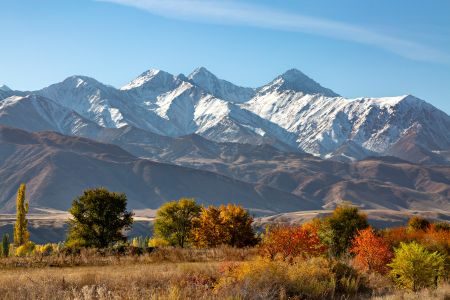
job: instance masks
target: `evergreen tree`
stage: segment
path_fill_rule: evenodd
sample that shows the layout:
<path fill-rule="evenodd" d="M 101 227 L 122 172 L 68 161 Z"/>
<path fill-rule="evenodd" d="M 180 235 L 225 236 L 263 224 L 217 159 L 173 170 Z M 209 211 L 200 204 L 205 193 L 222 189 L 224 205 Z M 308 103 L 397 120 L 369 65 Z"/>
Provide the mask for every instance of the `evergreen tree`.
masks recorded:
<path fill-rule="evenodd" d="M 25 196 L 26 188 L 25 184 L 21 184 L 18 190 L 16 202 L 16 222 L 14 228 L 14 243 L 17 247 L 22 245 L 29 241 L 29 233 L 27 229 L 28 220 L 26 219 L 26 215 L 28 212 L 29 204 L 25 202 Z"/>
<path fill-rule="evenodd" d="M 8 234 L 4 234 L 2 238 L 2 254 L 4 257 L 8 257 L 9 256 L 9 252 L 10 244 L 9 236 Z"/>

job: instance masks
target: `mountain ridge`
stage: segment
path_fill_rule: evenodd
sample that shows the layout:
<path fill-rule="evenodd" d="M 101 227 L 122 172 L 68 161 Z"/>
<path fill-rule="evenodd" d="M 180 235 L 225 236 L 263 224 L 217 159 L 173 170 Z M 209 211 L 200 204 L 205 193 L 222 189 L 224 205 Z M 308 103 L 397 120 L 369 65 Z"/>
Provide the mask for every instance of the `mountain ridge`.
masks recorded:
<path fill-rule="evenodd" d="M 178 137 L 196 133 L 217 142 L 232 142 L 258 144 L 268 143 L 288 151 L 295 149 L 328 159 L 358 160 L 371 155 L 392 155 L 408 159 L 405 155 L 393 147 L 408 136 L 415 135 L 415 139 L 409 139 L 408 153 L 412 162 L 423 163 L 449 163 L 447 153 L 450 149 L 450 117 L 430 104 L 411 95 L 392 97 L 347 99 L 328 89 L 323 87 L 300 71 L 292 68 L 260 88 L 247 88 L 238 86 L 217 77 L 205 68 L 199 67 L 187 77 L 181 74 L 174 75 L 161 70 L 151 69 L 143 73 L 120 89 L 103 84 L 92 78 L 78 75 L 69 77 L 63 81 L 34 92 L 0 92 L 0 99 L 16 95 L 37 94 L 62 106 L 88 121 L 105 128 L 119 128 L 130 125 L 162 136 Z M 75 129 L 61 132 L 62 125 L 54 128 L 57 132 L 77 134 Z M 18 124 L 5 123 L 18 128 Z"/>

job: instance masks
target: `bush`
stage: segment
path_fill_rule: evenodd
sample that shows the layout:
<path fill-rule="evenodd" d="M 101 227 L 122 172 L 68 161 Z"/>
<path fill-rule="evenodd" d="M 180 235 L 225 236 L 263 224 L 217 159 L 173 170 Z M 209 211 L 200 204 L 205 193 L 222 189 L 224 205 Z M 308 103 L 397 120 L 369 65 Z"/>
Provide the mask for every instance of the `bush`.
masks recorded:
<path fill-rule="evenodd" d="M 335 288 L 335 292 L 339 294 L 350 295 L 355 295 L 359 292 L 366 290 L 366 283 L 363 277 L 360 276 L 356 270 L 347 264 L 341 261 L 335 261 L 332 265 L 332 269 L 334 276 Z"/>
<path fill-rule="evenodd" d="M 335 292 L 336 284 L 331 266 L 329 261 L 323 258 L 314 258 L 304 261 L 298 261 L 291 266 L 288 270 L 290 288 L 289 289 L 293 296 L 300 296 L 301 298 L 314 299 L 324 299 L 331 298 Z"/>
<path fill-rule="evenodd" d="M 40 245 L 36 245 L 33 251 L 33 253 L 45 256 L 48 256 L 57 251 L 57 244 L 53 244 L 47 243 L 49 244 Z"/>
<path fill-rule="evenodd" d="M 427 219 L 417 216 L 413 216 L 408 222 L 408 229 L 413 231 L 417 231 L 421 230 L 424 231 L 428 229 L 430 225 L 430 223 Z"/>
<path fill-rule="evenodd" d="M 167 240 L 162 238 L 154 237 L 155 238 L 151 238 L 148 242 L 148 247 L 166 247 L 170 246 L 170 244 Z"/>
<path fill-rule="evenodd" d="M 148 237 L 144 237 L 140 236 L 138 237 L 134 237 L 131 241 L 131 245 L 139 248 L 144 249 L 148 247 L 149 241 L 150 239 Z"/>
<path fill-rule="evenodd" d="M 434 224 L 434 229 L 437 231 L 450 231 L 450 224 L 446 222 L 438 222 Z"/>
<path fill-rule="evenodd" d="M 29 241 L 24 244 L 16 248 L 15 253 L 15 255 L 20 257 L 27 256 L 31 255 L 36 246 L 35 243 Z"/>
<path fill-rule="evenodd" d="M 79 252 L 79 250 L 86 247 L 87 245 L 85 240 L 83 239 L 72 238 L 67 241 L 66 241 L 64 245 L 66 250 L 64 250 L 73 253 Z"/>
<path fill-rule="evenodd" d="M 284 226 L 280 227 L 275 227 L 267 230 L 260 247 L 260 254 L 270 259 L 274 259 L 277 257 L 285 260 L 300 256 L 305 258 L 322 255 L 326 253 L 327 247 L 322 244 L 315 227 L 309 226 Z"/>
<path fill-rule="evenodd" d="M 331 262 L 323 257 L 315 257 L 307 260 L 302 259 L 296 260 L 291 263 L 283 261 L 276 261 L 261 259 L 253 261 L 245 262 L 239 265 L 228 264 L 223 267 L 224 274 L 216 288 L 218 292 L 228 291 L 232 291 L 233 295 L 227 295 L 231 298 L 246 299 L 279 299 L 283 298 L 306 299 L 329 299 L 334 297 L 338 294 L 343 295 L 352 295 L 364 289 L 364 282 L 354 269 L 342 263 Z"/>
<path fill-rule="evenodd" d="M 231 268 L 230 274 L 224 274 L 215 289 L 219 291 L 226 291 L 229 295 L 230 291 L 232 294 L 230 298 L 241 299 L 255 298 L 264 299 L 278 299 L 281 294 L 286 293 L 286 289 L 289 281 L 288 275 L 286 271 L 288 267 L 287 263 L 262 260 L 257 260 L 255 261 L 245 262 L 235 268 Z"/>
<path fill-rule="evenodd" d="M 395 256 L 393 260 L 389 265 L 392 269 L 390 274 L 396 285 L 416 291 L 422 288 L 433 287 L 437 287 L 438 282 L 443 278 L 445 271 L 445 257 L 437 252 L 432 253 L 428 251 L 421 245 L 415 242 L 409 243 L 401 243 L 399 248 L 395 249 Z"/>

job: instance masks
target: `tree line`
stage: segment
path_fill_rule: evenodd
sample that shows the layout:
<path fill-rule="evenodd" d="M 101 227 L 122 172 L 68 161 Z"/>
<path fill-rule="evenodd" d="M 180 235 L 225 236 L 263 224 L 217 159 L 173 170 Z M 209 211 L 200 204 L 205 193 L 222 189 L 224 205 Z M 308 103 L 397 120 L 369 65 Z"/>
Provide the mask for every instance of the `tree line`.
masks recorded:
<path fill-rule="evenodd" d="M 167 202 L 158 209 L 154 223 L 154 233 L 151 239 L 134 239 L 130 246 L 148 248 L 169 247 L 181 247 L 212 248 L 222 245 L 241 248 L 256 246 L 261 256 L 271 261 L 280 261 L 293 263 L 299 259 L 310 259 L 316 257 L 321 257 L 333 260 L 351 260 L 353 265 L 364 272 L 371 273 L 389 274 L 398 285 L 415 290 L 425 287 L 437 286 L 438 282 L 448 277 L 450 252 L 450 225 L 446 223 L 432 223 L 425 219 L 417 216 L 410 219 L 407 227 L 378 230 L 370 226 L 366 215 L 356 207 L 349 204 L 339 206 L 327 217 L 314 219 L 301 225 L 275 225 L 267 226 L 265 232 L 257 233 L 253 225 L 254 218 L 241 206 L 232 204 L 206 207 L 197 204 L 194 199 L 183 198 L 176 201 Z M 127 210 L 127 196 L 123 193 L 111 192 L 104 188 L 88 189 L 73 200 L 70 211 L 69 230 L 64 245 L 65 249 L 104 248 L 127 241 L 125 231 L 131 228 L 133 221 L 133 213 Z M 23 183 L 18 189 L 16 220 L 14 227 L 14 249 L 17 256 L 25 255 L 36 247 L 29 239 L 27 215 L 30 206 L 25 200 L 26 187 Z M 8 257 L 10 250 L 9 237 L 5 234 L 2 240 L 2 255 Z M 43 253 L 52 249 L 45 245 L 38 248 Z"/>
<path fill-rule="evenodd" d="M 234 247 L 245 247 L 257 245 L 258 239 L 252 225 L 253 219 L 249 212 L 239 205 L 230 204 L 226 205 L 204 207 L 196 203 L 195 199 L 183 198 L 177 201 L 167 202 L 158 209 L 154 224 L 154 236 L 147 245 L 152 247 L 167 246 L 184 247 L 188 246 L 203 247 L 215 247 L 221 245 L 228 245 Z M 69 211 L 71 215 L 67 237 L 64 246 L 73 249 L 79 249 L 84 247 L 105 248 L 119 242 L 127 242 L 125 232 L 130 229 L 133 223 L 133 213 L 127 210 L 127 196 L 123 193 L 111 192 L 104 188 L 87 189 L 79 196 L 75 198 Z M 25 253 L 33 247 L 27 227 L 28 222 L 26 215 L 29 209 L 29 204 L 25 200 L 25 184 L 21 184 L 18 190 L 16 204 L 16 222 L 14 226 L 14 245 L 17 253 Z M 9 236 L 5 234 L 2 241 L 3 249 L 9 248 Z M 10 252 L 4 250 L 5 254 Z"/>

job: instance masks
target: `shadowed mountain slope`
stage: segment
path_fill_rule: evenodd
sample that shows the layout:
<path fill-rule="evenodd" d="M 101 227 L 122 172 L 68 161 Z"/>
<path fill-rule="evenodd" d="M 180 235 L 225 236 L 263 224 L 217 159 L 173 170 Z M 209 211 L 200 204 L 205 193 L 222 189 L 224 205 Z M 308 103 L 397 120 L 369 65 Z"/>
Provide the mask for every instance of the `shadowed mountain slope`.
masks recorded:
<path fill-rule="evenodd" d="M 42 207 L 65 210 L 70 207 L 72 199 L 84 189 L 92 187 L 103 186 L 115 191 L 125 192 L 129 200 L 129 207 L 133 209 L 144 208 L 157 208 L 164 202 L 184 197 L 194 197 L 202 204 L 218 204 L 232 202 L 238 203 L 256 212 L 291 211 L 295 209 L 308 209 L 320 207 L 318 205 L 302 197 L 259 184 L 252 184 L 205 171 L 139 159 L 118 147 L 113 145 L 100 143 L 80 137 L 69 137 L 50 132 L 32 133 L 7 127 L 0 126 L 0 180 L 2 184 L 0 188 L 0 206 L 3 211 L 13 211 L 15 203 L 15 193 L 20 183 L 27 183 L 28 198 L 32 209 Z"/>

